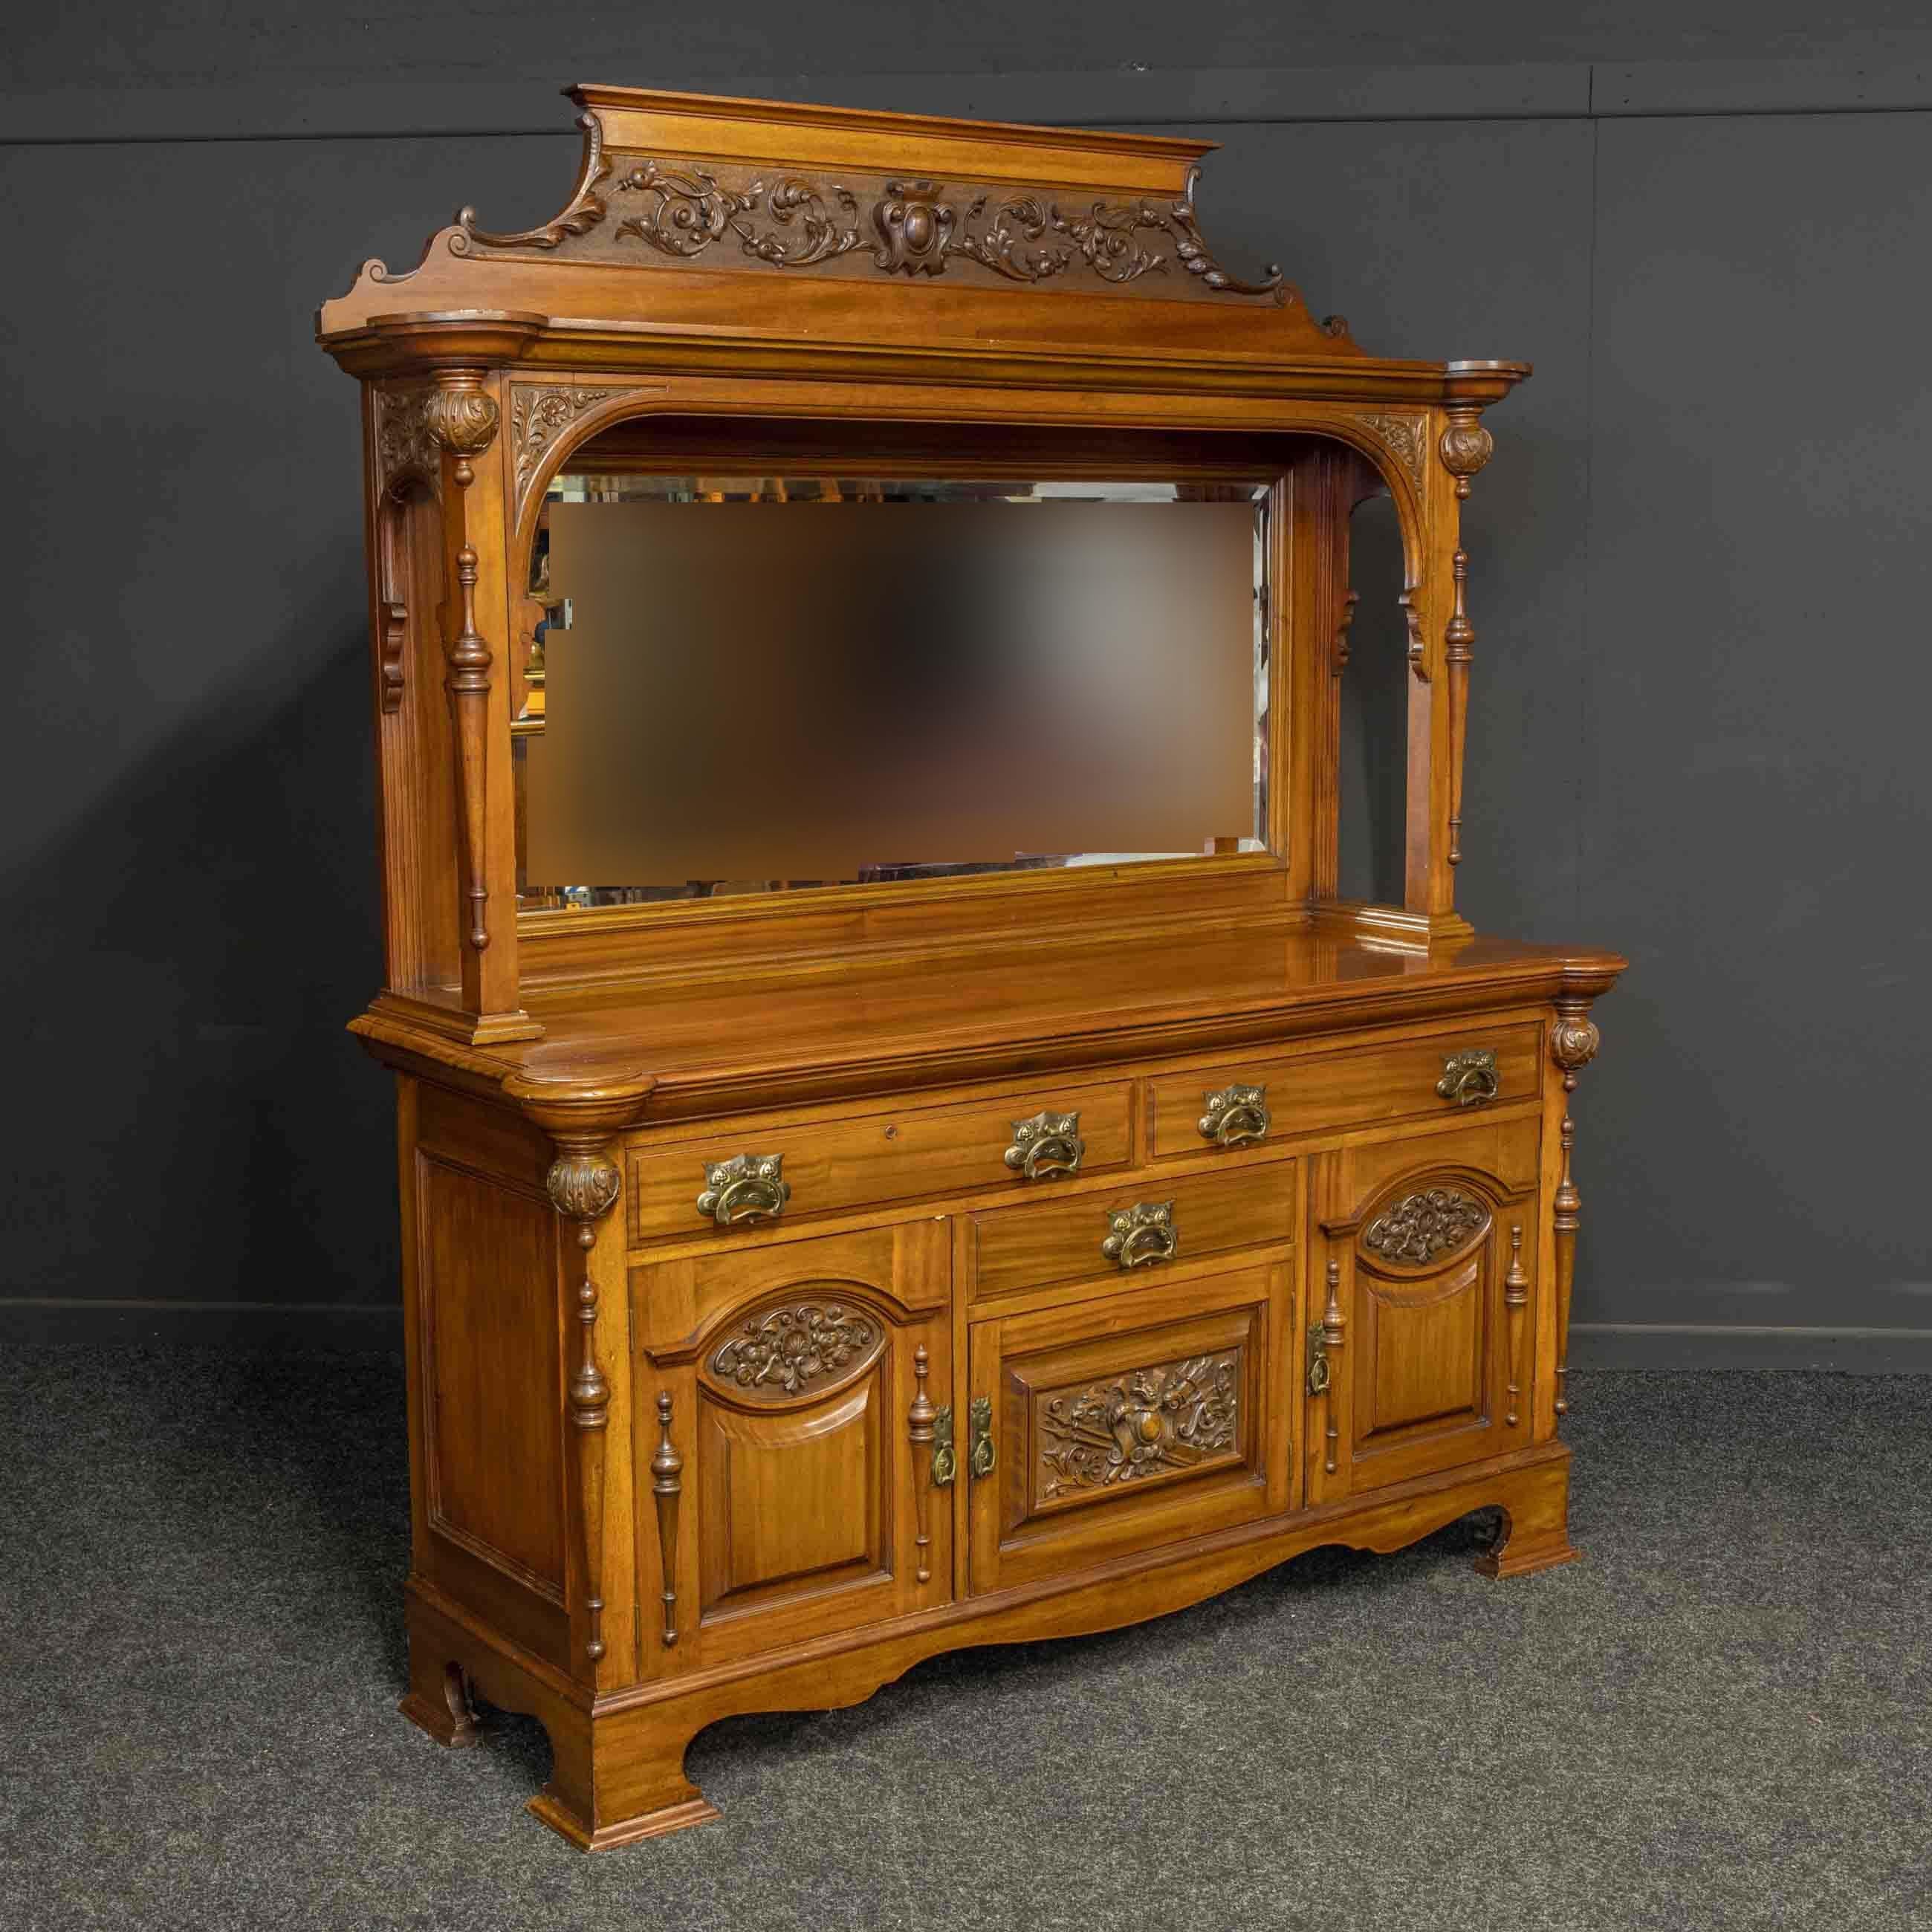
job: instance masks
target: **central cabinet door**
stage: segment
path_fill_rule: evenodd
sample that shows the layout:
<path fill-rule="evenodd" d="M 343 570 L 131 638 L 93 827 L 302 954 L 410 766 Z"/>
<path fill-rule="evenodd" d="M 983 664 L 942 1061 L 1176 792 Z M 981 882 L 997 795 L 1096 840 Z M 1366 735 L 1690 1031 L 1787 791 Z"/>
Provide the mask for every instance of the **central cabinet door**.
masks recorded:
<path fill-rule="evenodd" d="M 1289 1403 L 1281 1399 L 1284 1345 L 1293 1319 L 1292 1264 L 1282 1259 L 1232 1270 L 1162 1273 L 1160 1283 L 1071 1306 L 983 1320 L 970 1328 L 968 1410 L 961 1478 L 969 1484 L 970 1587 L 986 1593 L 1280 1511 L 1290 1507 Z"/>

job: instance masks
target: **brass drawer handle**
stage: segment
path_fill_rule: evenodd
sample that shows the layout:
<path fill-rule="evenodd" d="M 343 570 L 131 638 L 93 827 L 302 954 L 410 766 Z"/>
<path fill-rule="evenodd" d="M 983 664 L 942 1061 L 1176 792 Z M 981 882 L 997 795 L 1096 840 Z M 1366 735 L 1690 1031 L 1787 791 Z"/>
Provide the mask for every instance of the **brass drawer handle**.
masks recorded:
<path fill-rule="evenodd" d="M 1486 1048 L 1467 1049 L 1444 1056 L 1443 1074 L 1435 1090 L 1440 1096 L 1466 1106 L 1483 1105 L 1498 1096 L 1501 1085 L 1495 1051 Z"/>
<path fill-rule="evenodd" d="M 970 1440 L 968 1466 L 971 1477 L 980 1479 L 991 1474 L 996 1466 L 996 1453 L 992 1433 L 992 1403 L 989 1396 L 974 1397 L 969 1408 Z"/>
<path fill-rule="evenodd" d="M 782 1175 L 783 1156 L 742 1154 L 705 1166 L 706 1188 L 696 1199 L 697 1212 L 722 1227 L 780 1216 L 792 1192 Z"/>
<path fill-rule="evenodd" d="M 1204 1098 L 1205 1111 L 1197 1124 L 1200 1135 L 1226 1148 L 1262 1140 L 1267 1134 L 1272 1119 L 1265 1102 L 1265 1086 L 1232 1084 L 1223 1089 L 1208 1093 Z"/>
<path fill-rule="evenodd" d="M 1078 1132 L 1079 1112 L 1059 1113 L 1044 1109 L 1028 1119 L 1012 1122 L 1013 1143 L 1006 1149 L 1003 1157 L 1006 1166 L 1018 1171 L 1024 1179 L 1035 1180 L 1060 1174 L 1072 1175 L 1079 1172 L 1086 1146 Z"/>
<path fill-rule="evenodd" d="M 1124 1270 L 1172 1260 L 1178 1252 L 1178 1238 L 1173 1218 L 1173 1202 L 1137 1203 L 1130 1208 L 1109 1212 L 1108 1234 L 1101 1244 L 1101 1252 Z"/>

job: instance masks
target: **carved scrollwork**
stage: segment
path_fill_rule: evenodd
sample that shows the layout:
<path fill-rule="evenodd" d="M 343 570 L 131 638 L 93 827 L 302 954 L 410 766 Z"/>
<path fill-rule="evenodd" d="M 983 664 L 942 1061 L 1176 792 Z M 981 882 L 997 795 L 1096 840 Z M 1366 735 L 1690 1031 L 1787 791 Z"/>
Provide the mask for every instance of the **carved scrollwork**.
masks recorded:
<path fill-rule="evenodd" d="M 1424 486 L 1426 460 L 1425 440 L 1426 418 L 1420 413 L 1402 412 L 1363 412 L 1356 419 L 1397 459 L 1409 476 L 1419 496 Z"/>
<path fill-rule="evenodd" d="M 1192 1467 L 1209 1457 L 1234 1450 L 1238 1434 L 1240 1351 L 1232 1348 L 1143 1367 L 1045 1401 L 1038 1412 L 1042 1502 L 1071 1492 L 1107 1487 Z"/>
<path fill-rule="evenodd" d="M 730 243 L 747 260 L 784 270 L 808 268 L 856 254 L 880 274 L 934 278 L 962 260 L 1009 282 L 1038 284 L 1082 268 L 1115 288 L 1174 271 L 1215 294 L 1292 298 L 1274 265 L 1258 282 L 1240 280 L 1224 268 L 1203 239 L 1195 206 L 1196 170 L 1178 199 L 1060 204 L 1048 191 L 956 187 L 929 179 L 890 177 L 868 190 L 794 172 L 735 178 L 697 161 L 630 154 L 604 158 L 600 148 L 570 206 L 555 222 L 516 235 L 489 235 L 474 228 L 473 211 L 464 210 L 451 247 L 558 249 L 590 237 L 592 251 L 608 256 L 613 242 L 637 242 L 675 262 L 692 261 Z M 642 204 L 594 237 L 611 212 L 628 202 Z"/>
<path fill-rule="evenodd" d="M 1484 1202 L 1452 1186 L 1437 1186 L 1406 1195 L 1378 1216 L 1361 1236 L 1362 1247 L 1388 1261 L 1408 1265 L 1425 1265 L 1468 1246 L 1490 1226 L 1490 1210 Z"/>
<path fill-rule="evenodd" d="M 620 221 L 614 232 L 642 241 L 662 254 L 685 260 L 699 256 L 729 233 L 735 236 L 744 255 L 778 267 L 796 268 L 834 258 L 863 245 L 856 224 L 832 214 L 827 198 L 848 218 L 856 214 L 856 199 L 842 184 L 828 184 L 822 189 L 801 177 L 788 175 L 768 182 L 760 178 L 733 188 L 703 168 L 668 168 L 652 157 L 628 170 L 614 183 L 615 191 L 639 194 L 648 198 L 645 212 Z M 760 226 L 759 216 L 772 226 Z"/>
<path fill-rule="evenodd" d="M 862 1366 L 880 1348 L 885 1334 L 880 1322 L 867 1312 L 836 1303 L 797 1302 L 767 1310 L 746 1318 L 740 1331 L 713 1352 L 708 1364 L 711 1374 L 744 1391 L 766 1391 L 772 1400 L 808 1392 L 814 1384 L 833 1381 Z"/>
<path fill-rule="evenodd" d="M 550 446 L 560 430 L 611 393 L 606 389 L 562 386 L 543 388 L 514 387 L 512 393 L 512 444 L 514 453 L 515 493 L 519 500 Z"/>
<path fill-rule="evenodd" d="M 449 238 L 451 252 L 460 255 L 469 253 L 472 244 L 507 250 L 526 248 L 555 251 L 567 240 L 586 234 L 604 221 L 608 207 L 597 189 L 610 171 L 612 164 L 603 154 L 602 124 L 593 114 L 580 116 L 577 125 L 587 136 L 584 161 L 577 188 L 565 209 L 554 220 L 532 230 L 505 233 L 486 232 L 476 227 L 475 208 L 466 206 L 459 211 L 455 220 L 458 232 Z"/>

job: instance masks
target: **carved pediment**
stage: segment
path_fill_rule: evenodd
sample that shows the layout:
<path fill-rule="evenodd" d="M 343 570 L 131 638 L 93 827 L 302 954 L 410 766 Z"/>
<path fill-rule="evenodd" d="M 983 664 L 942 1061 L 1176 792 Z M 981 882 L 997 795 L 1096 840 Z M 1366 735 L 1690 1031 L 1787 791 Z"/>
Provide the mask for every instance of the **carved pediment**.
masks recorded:
<path fill-rule="evenodd" d="M 535 229 L 505 233 L 482 229 L 472 207 L 459 211 L 455 253 L 536 254 L 634 266 L 680 266 L 792 271 L 836 267 L 844 273 L 915 280 L 959 273 L 1018 284 L 1083 284 L 1090 289 L 1184 297 L 1194 293 L 1292 300 L 1279 267 L 1270 264 L 1259 280 L 1243 280 L 1224 267 L 1203 238 L 1194 202 L 1198 169 L 1190 167 L 1178 196 L 1117 197 L 1047 183 L 1024 187 L 932 178 L 913 169 L 867 173 L 745 166 L 606 147 L 598 116 L 584 116 L 587 157 L 575 194 L 557 218 Z"/>

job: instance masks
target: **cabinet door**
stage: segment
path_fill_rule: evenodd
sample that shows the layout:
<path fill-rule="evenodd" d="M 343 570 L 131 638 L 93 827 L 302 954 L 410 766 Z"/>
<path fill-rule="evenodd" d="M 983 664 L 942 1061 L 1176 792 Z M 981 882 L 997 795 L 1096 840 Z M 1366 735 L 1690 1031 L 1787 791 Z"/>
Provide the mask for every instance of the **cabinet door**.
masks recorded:
<path fill-rule="evenodd" d="M 696 1332 L 680 1344 L 646 1348 L 637 1455 L 639 1534 L 644 1594 L 664 1614 L 646 1619 L 646 1655 L 659 1671 L 687 1668 L 949 1601 L 951 1593 L 951 1495 L 934 1466 L 952 1395 L 945 1224 L 929 1222 L 642 1268 L 633 1274 L 633 1297 L 690 1307 Z"/>
<path fill-rule="evenodd" d="M 1539 1121 L 1522 1117 L 1480 1127 L 1358 1147 L 1322 1159 L 1311 1180 L 1318 1234 L 1312 1246 L 1306 1369 L 1308 1494 L 1312 1502 L 1330 1500 L 1504 1453 L 1530 1442 Z"/>
<path fill-rule="evenodd" d="M 1180 1279 L 1169 1273 L 1156 1291 L 977 1322 L 970 1331 L 970 1406 L 960 1445 L 962 1480 L 968 1482 L 971 1588 L 986 1593 L 1274 1513 L 1290 1507 L 1288 1421 L 1294 1404 L 1282 1399 L 1284 1345 L 1293 1319 L 1292 1264 L 1284 1260 Z"/>

